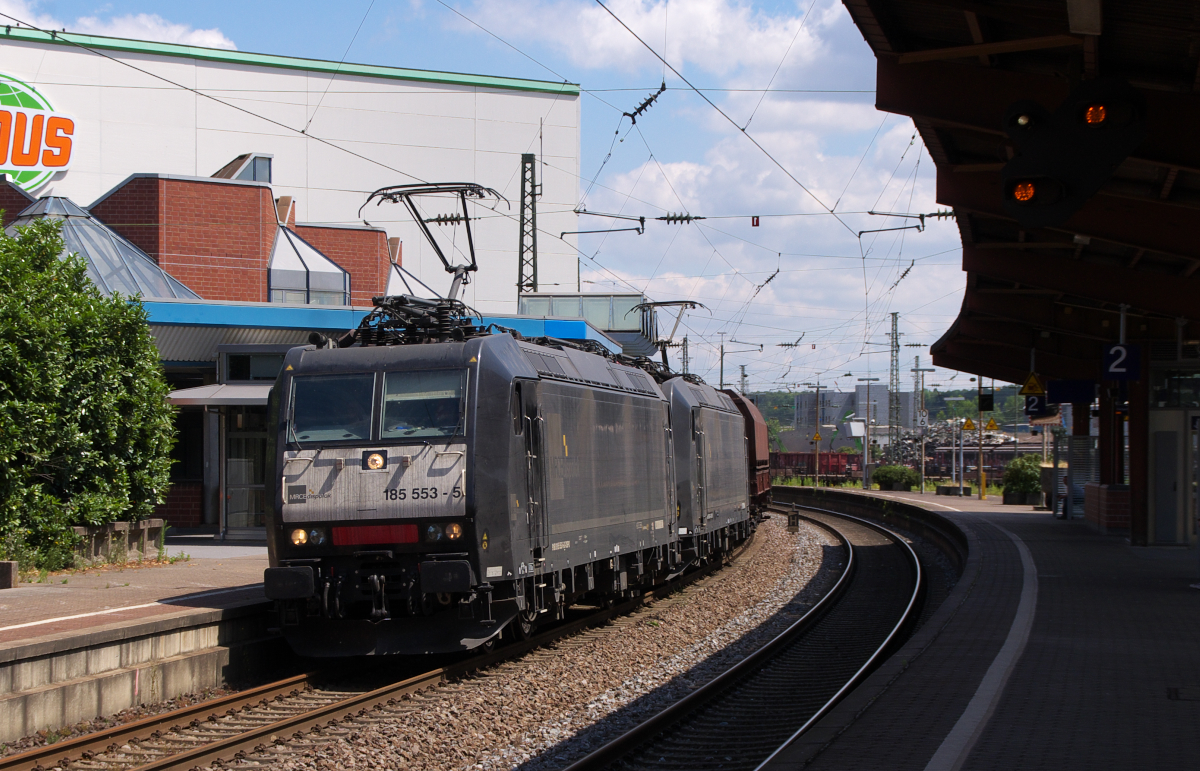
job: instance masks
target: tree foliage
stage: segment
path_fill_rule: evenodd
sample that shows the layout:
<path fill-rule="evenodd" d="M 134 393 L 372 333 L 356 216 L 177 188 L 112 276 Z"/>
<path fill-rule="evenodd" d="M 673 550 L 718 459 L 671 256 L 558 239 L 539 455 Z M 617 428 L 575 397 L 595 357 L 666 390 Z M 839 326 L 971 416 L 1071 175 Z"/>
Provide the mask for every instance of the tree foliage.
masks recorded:
<path fill-rule="evenodd" d="M 1004 489 L 1009 492 L 1022 493 L 1035 493 L 1041 491 L 1041 483 L 1040 472 L 1042 460 L 1039 454 L 1026 454 L 1019 456 L 1007 464 L 1004 473 Z"/>
<path fill-rule="evenodd" d="M 123 296 L 104 297 L 87 277 L 84 261 L 76 255 L 64 259 L 58 224 L 40 219 L 12 236 L 0 235 L 0 559 L 33 556 L 39 566 L 54 569 L 70 562 L 75 537 L 71 527 L 147 517 L 162 500 L 168 485 L 170 447 L 174 442 L 173 409 L 164 401 L 168 391 L 140 301 Z"/>
<path fill-rule="evenodd" d="M 778 452 L 787 452 L 787 449 L 782 439 L 781 433 L 782 429 L 780 421 L 774 418 L 769 418 L 765 420 L 768 432 L 769 444 L 773 444 Z"/>
<path fill-rule="evenodd" d="M 870 476 L 873 482 L 879 484 L 881 490 L 890 490 L 893 485 L 898 483 L 909 488 L 919 485 L 920 479 L 918 472 L 910 467 L 898 465 L 886 465 L 877 467 Z"/>

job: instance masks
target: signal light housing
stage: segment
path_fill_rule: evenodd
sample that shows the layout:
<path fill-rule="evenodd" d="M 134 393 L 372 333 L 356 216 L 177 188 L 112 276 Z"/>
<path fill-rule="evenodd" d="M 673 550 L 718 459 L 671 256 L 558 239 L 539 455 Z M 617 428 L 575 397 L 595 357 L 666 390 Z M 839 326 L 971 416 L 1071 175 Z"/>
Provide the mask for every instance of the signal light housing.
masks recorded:
<path fill-rule="evenodd" d="M 1086 109 L 1084 113 L 1084 122 L 1090 125 L 1097 126 L 1105 122 L 1107 115 L 1107 111 L 1105 105 L 1101 104 L 1091 104 Z"/>
<path fill-rule="evenodd" d="M 1011 180 L 1006 184 L 1006 202 L 1015 206 L 1039 206 L 1054 203 L 1062 199 L 1065 194 L 1062 184 L 1054 179 L 1046 177 L 1029 177 Z"/>
<path fill-rule="evenodd" d="M 1025 100 L 1014 103 L 1005 113 L 1003 125 L 1016 151 L 1001 172 L 1004 210 L 1023 227 L 1032 228 L 1061 225 L 1089 200 L 1146 136 L 1145 101 L 1143 94 L 1123 80 L 1104 78 L 1083 82 L 1053 114 L 1036 102 Z"/>

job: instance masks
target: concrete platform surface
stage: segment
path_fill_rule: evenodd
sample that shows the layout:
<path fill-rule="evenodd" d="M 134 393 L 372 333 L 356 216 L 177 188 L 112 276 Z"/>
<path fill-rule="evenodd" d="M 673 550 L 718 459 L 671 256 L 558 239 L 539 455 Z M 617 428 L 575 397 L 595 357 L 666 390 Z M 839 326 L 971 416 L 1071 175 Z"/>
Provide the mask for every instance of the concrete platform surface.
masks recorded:
<path fill-rule="evenodd" d="M 875 493 L 881 497 L 904 500 L 948 516 L 966 530 L 972 548 L 963 576 L 945 603 L 903 649 L 803 737 L 777 755 L 768 769 L 909 769 L 933 771 L 1011 769 L 1195 768 L 1200 762 L 1200 590 L 1190 588 L 1200 571 L 1196 549 L 1131 547 L 1123 538 L 1093 533 L 1082 520 L 1064 521 L 1025 506 L 1004 506 L 997 500 L 934 498 L 933 493 Z"/>
<path fill-rule="evenodd" d="M 198 548 L 191 544 L 168 544 L 168 549 L 178 549 L 192 555 L 192 559 L 164 566 L 111 568 L 75 574 L 48 577 L 44 583 L 22 583 L 16 588 L 0 591 L 0 650 L 43 637 L 83 632 L 124 622 L 140 621 L 189 609 L 204 610 L 227 608 L 253 601 L 263 601 L 262 579 L 267 560 L 265 547 L 254 545 L 215 545 L 210 537 L 208 544 Z"/>
<path fill-rule="evenodd" d="M 267 550 L 265 541 L 244 541 L 220 540 L 211 535 L 185 535 L 181 536 L 168 536 L 164 545 L 169 556 L 175 557 L 185 554 L 193 558 L 212 559 L 221 559 L 252 556 L 266 558 Z"/>

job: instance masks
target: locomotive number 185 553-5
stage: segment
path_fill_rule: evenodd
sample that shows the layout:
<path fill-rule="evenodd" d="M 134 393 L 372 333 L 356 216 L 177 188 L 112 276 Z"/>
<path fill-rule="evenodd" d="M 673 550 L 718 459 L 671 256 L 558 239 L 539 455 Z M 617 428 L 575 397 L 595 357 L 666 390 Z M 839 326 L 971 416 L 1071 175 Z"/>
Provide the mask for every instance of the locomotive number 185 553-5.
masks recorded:
<path fill-rule="evenodd" d="M 462 498 L 463 494 L 461 487 L 456 487 L 447 492 L 435 487 L 393 488 L 385 488 L 382 493 L 385 499 L 391 501 L 422 500 L 436 500 L 444 498 L 448 498 L 456 500 Z"/>

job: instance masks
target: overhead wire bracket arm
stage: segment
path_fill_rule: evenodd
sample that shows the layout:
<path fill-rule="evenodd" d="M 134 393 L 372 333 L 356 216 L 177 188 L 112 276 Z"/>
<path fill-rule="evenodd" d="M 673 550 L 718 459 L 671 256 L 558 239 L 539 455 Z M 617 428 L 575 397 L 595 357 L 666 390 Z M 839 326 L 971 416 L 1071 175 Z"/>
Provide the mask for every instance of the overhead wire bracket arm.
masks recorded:
<path fill-rule="evenodd" d="M 575 214 L 582 215 L 597 216 L 638 222 L 643 228 L 644 226 L 646 217 L 640 216 L 594 212 L 581 208 L 577 208 L 573 210 Z"/>
<path fill-rule="evenodd" d="M 891 228 L 862 230 L 857 233 L 859 238 L 865 233 L 884 232 L 913 229 L 923 233 L 926 223 L 926 219 L 956 219 L 956 213 L 952 210 L 941 210 L 931 213 L 921 213 L 915 214 L 907 213 L 881 212 L 873 210 L 866 212 L 870 215 L 914 219 L 919 220 L 919 225 Z"/>

